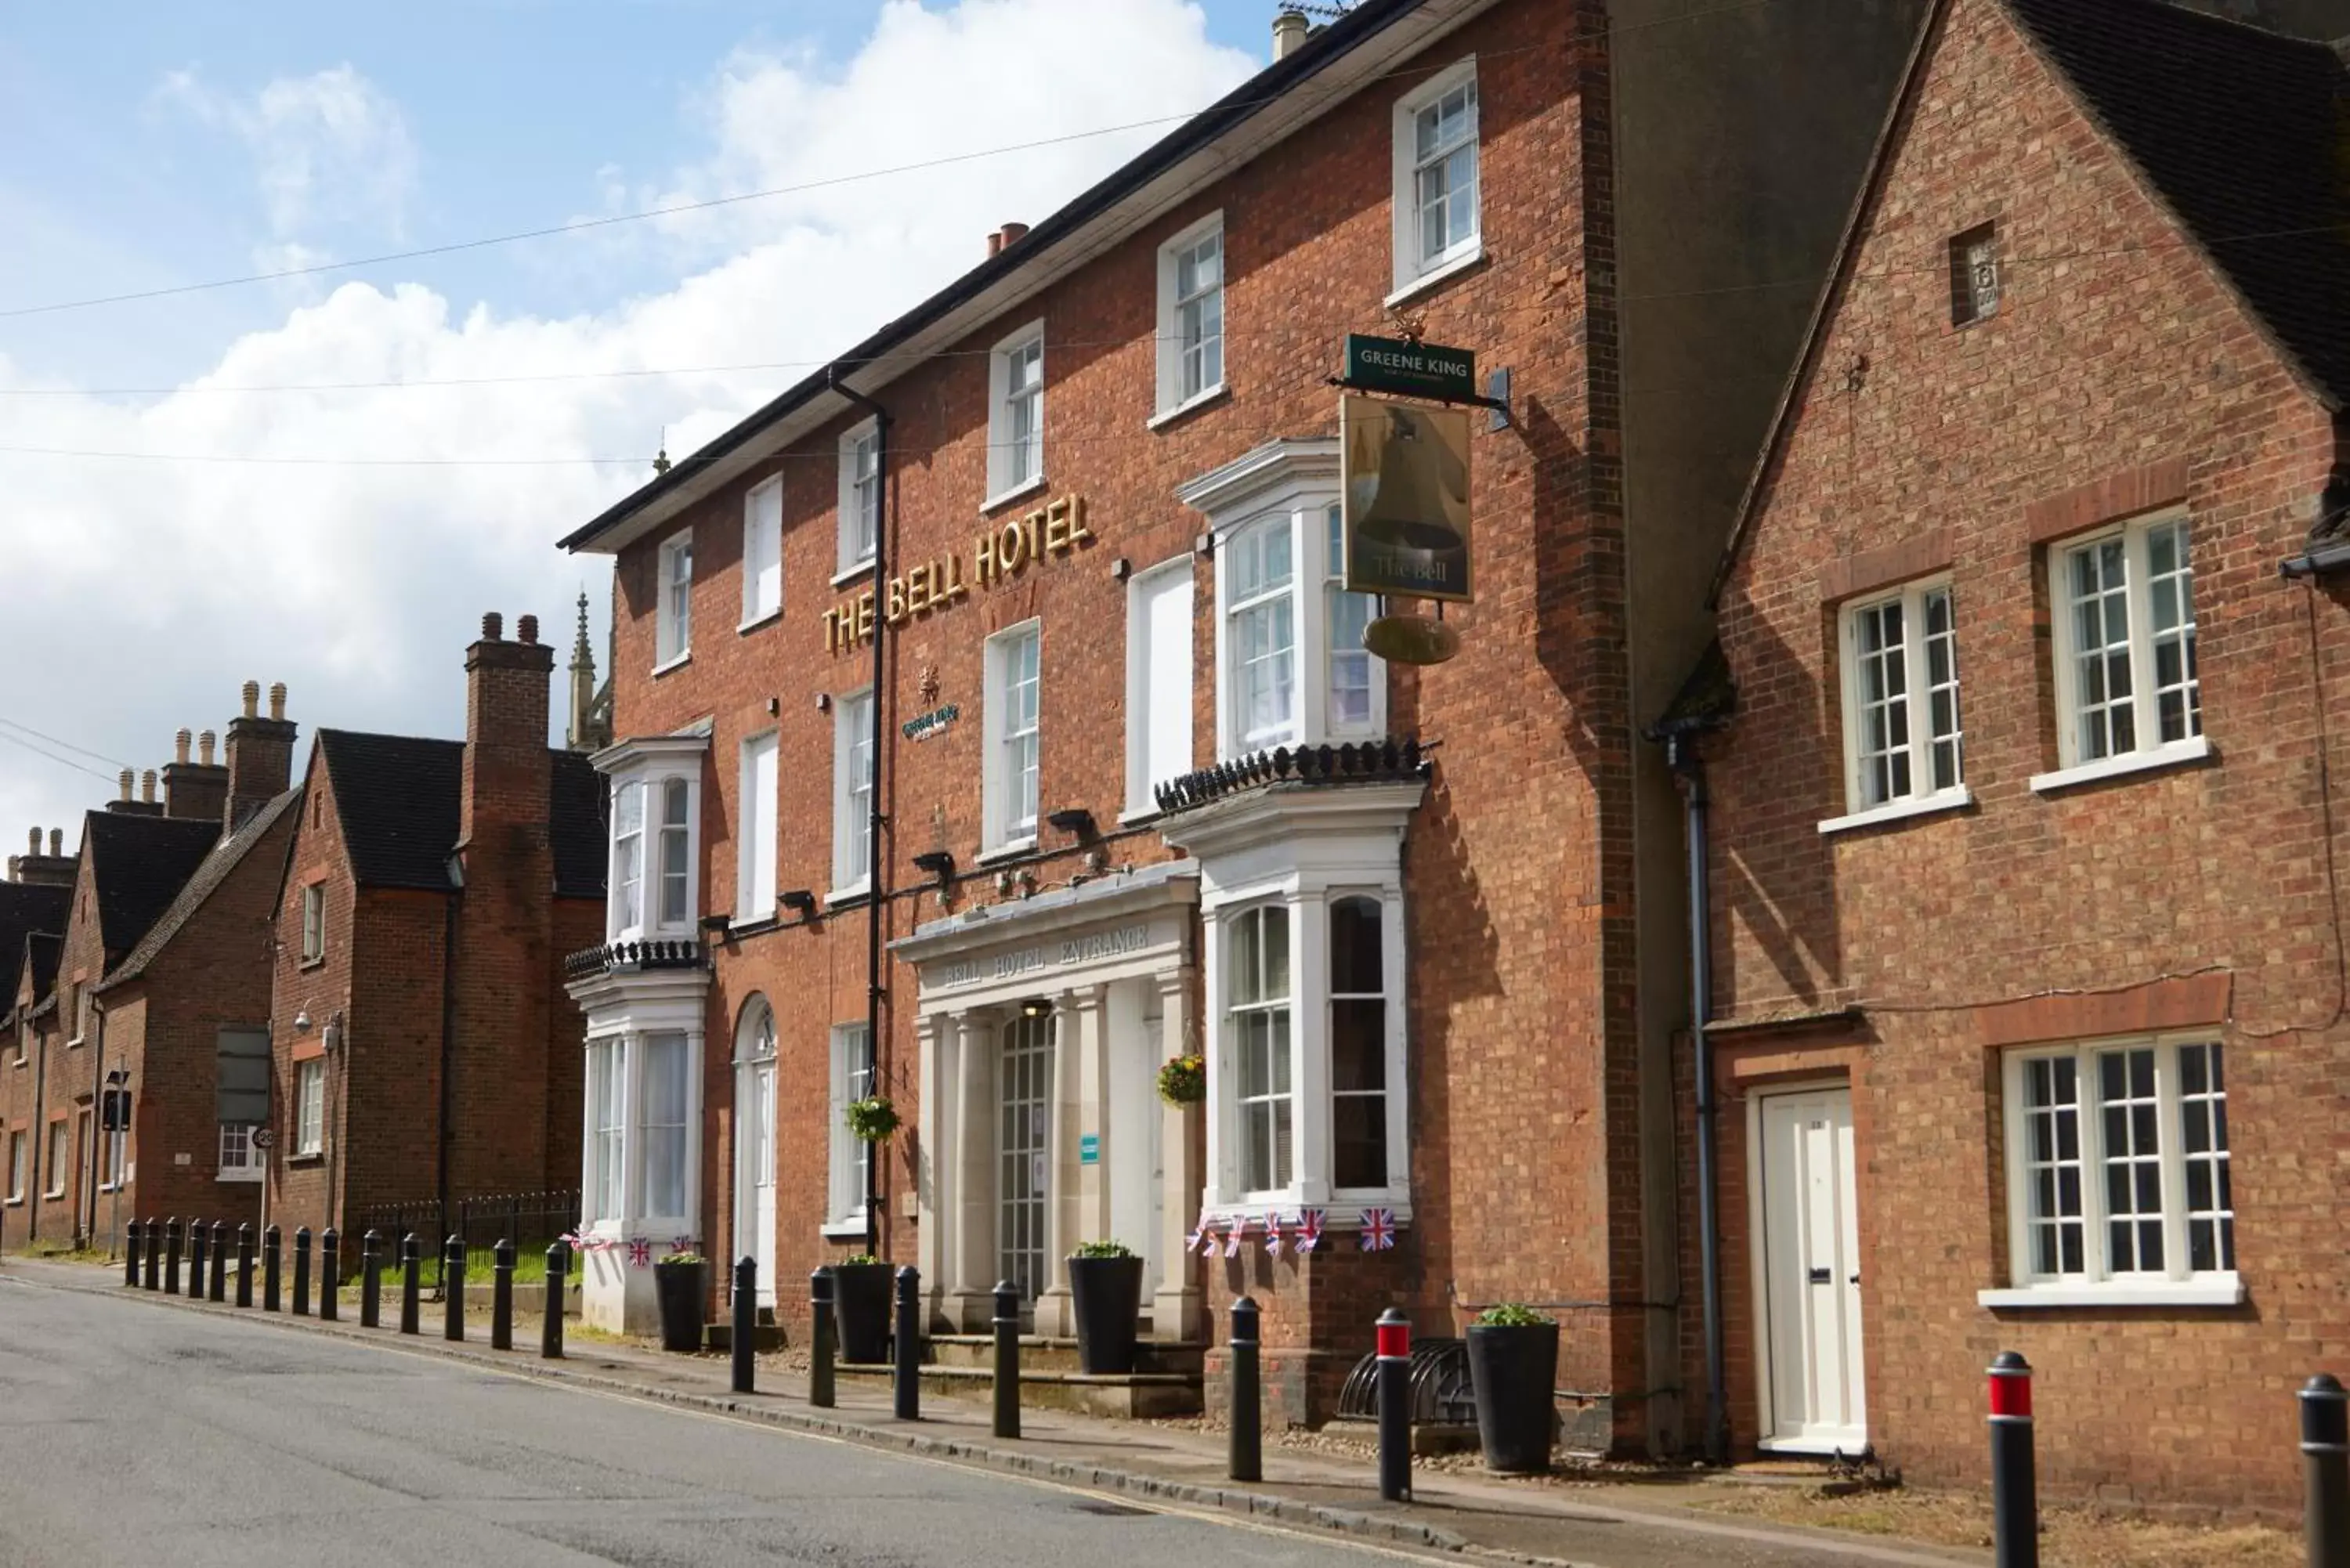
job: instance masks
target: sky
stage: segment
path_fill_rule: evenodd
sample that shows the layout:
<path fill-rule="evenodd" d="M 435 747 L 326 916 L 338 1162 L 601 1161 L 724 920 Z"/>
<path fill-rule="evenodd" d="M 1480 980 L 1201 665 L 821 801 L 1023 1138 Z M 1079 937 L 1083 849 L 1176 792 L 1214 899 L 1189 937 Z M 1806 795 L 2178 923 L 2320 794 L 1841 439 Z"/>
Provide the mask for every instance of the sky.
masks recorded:
<path fill-rule="evenodd" d="M 12 852 L 33 825 L 78 834 L 79 814 L 112 797 L 120 767 L 161 768 L 178 728 L 224 730 L 244 680 L 283 681 L 305 739 L 319 726 L 462 736 L 464 649 L 485 610 L 539 615 L 545 639 L 568 649 L 579 592 L 589 593 L 600 661 L 608 564 L 556 553 L 553 542 L 647 479 L 657 446 L 677 458 L 983 258 L 984 234 L 1007 220 L 1035 222 L 1263 65 L 1273 0 L 434 0 L 368 7 L 257 0 L 88 7 L 0 4 L 0 563 L 8 652 L 0 660 L 0 839 Z M 780 188 L 710 211 L 220 287 L 203 286 Z"/>

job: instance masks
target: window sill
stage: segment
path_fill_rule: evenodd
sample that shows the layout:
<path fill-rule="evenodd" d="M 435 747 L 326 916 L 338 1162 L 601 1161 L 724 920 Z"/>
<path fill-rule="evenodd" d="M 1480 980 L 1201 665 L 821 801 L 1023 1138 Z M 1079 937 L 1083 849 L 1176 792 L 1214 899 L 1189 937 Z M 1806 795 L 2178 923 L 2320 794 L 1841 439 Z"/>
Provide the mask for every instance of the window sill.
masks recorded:
<path fill-rule="evenodd" d="M 740 622 L 737 627 L 738 637 L 781 620 L 783 611 L 779 606 Z"/>
<path fill-rule="evenodd" d="M 1025 837 L 1006 842 L 983 850 L 976 857 L 975 865 L 988 866 L 1015 859 L 1035 853 L 1039 840 L 1033 834 Z"/>
<path fill-rule="evenodd" d="M 307 971 L 322 968 L 325 961 L 325 956 L 321 954 L 315 957 L 304 958 L 298 961 L 297 968 L 300 971 Z"/>
<path fill-rule="evenodd" d="M 26 1199 L 21 1196 L 7 1198 L 1 1206 L 11 1208 L 24 1207 Z"/>
<path fill-rule="evenodd" d="M 216 1183 L 237 1185 L 252 1185 L 260 1183 L 265 1178 L 265 1173 L 257 1169 L 244 1172 L 224 1172 L 215 1177 Z"/>
<path fill-rule="evenodd" d="M 1293 1227 L 1303 1210 L 1318 1208 L 1323 1211 L 1325 1247 L 1333 1234 L 1353 1235 L 1360 1231 L 1361 1211 L 1372 1208 L 1388 1208 L 1399 1231 L 1409 1227 L 1413 1214 L 1409 1199 L 1399 1195 L 1353 1196 L 1311 1202 L 1293 1198 L 1256 1198 L 1204 1205 L 1208 1228 L 1219 1230 L 1243 1219 L 1260 1228 L 1268 1218 L 1276 1218 Z"/>
<path fill-rule="evenodd" d="M 1974 804 L 1970 789 L 1962 785 L 1956 788 L 1898 801 L 1818 823 L 1817 831 L 1824 836 L 1966 807 Z"/>
<path fill-rule="evenodd" d="M 829 891 L 825 896 L 825 903 L 827 909 L 835 909 L 863 902 L 870 897 L 869 882 L 860 882 Z"/>
<path fill-rule="evenodd" d="M 1464 254 L 1437 265 L 1401 284 L 1383 300 L 1383 306 L 1391 308 L 1433 289 L 1440 285 L 1482 264 L 1487 258 L 1481 239 Z"/>
<path fill-rule="evenodd" d="M 1043 491 L 1048 483 L 1045 475 L 1040 473 L 1027 481 L 995 494 L 982 503 L 980 509 L 983 515 L 992 513 L 1021 498 Z"/>
<path fill-rule="evenodd" d="M 659 678 L 691 663 L 691 650 L 689 649 L 666 661 L 656 664 L 651 672 L 654 678 Z"/>
<path fill-rule="evenodd" d="M 68 1040 L 65 1043 L 66 1048 L 69 1050 L 81 1048 L 85 1043 L 84 1038 L 77 1037 Z"/>
<path fill-rule="evenodd" d="M 2168 768 L 2205 759 L 2212 753 L 2208 737 L 2197 736 L 2186 741 L 2170 742 L 2150 750 L 2137 751 L 2030 777 L 2032 790 L 2043 794 L 2119 776 Z"/>
<path fill-rule="evenodd" d="M 2090 1283 L 1987 1289 L 1977 1292 L 1978 1305 L 1994 1310 L 2062 1308 L 2226 1307 L 2242 1304 L 2247 1295 L 2240 1277 L 2222 1276 L 2198 1280 L 2143 1283 L 2110 1282 Z"/>
<path fill-rule="evenodd" d="M 842 1219 L 825 1222 L 820 1228 L 821 1234 L 827 1241 L 862 1241 L 867 1235 L 867 1220 L 861 1213 Z"/>
<path fill-rule="evenodd" d="M 289 1168 L 304 1168 L 323 1165 L 324 1158 L 322 1151 L 307 1153 L 293 1154 L 286 1157 L 286 1163 Z"/>
<path fill-rule="evenodd" d="M 862 577 L 869 576 L 873 572 L 874 561 L 870 556 L 856 563 L 841 567 L 829 580 L 829 585 L 837 589 Z"/>
<path fill-rule="evenodd" d="M 1154 415 L 1147 421 L 1146 428 L 1154 431 L 1180 421 L 1197 411 L 1229 399 L 1232 391 L 1228 384 L 1220 382 L 1215 386 L 1206 389 Z"/>
<path fill-rule="evenodd" d="M 1155 805 L 1133 807 L 1122 812 L 1117 820 L 1119 826 L 1126 827 L 1140 826 L 1154 821 L 1163 815 L 1160 809 Z"/>
<path fill-rule="evenodd" d="M 62 1201 L 67 1194 L 63 1188 L 45 1191 L 41 1196 L 44 1201 Z"/>

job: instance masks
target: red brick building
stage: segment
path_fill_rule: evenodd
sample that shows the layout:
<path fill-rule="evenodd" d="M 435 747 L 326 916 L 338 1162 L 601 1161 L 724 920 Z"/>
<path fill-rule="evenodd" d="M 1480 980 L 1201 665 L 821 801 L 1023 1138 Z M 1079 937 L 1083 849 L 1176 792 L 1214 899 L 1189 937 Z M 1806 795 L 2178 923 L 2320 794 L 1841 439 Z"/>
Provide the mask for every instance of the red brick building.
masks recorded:
<path fill-rule="evenodd" d="M 1388 1303 L 1440 1334 L 1502 1299 L 1542 1303 L 1565 1319 L 1563 1413 L 1577 1445 L 1669 1448 L 1679 1442 L 1669 1044 L 1681 1012 L 1678 805 L 1638 748 L 1634 688 L 1676 680 L 1705 640 L 1701 590 L 1728 510 L 1664 507 L 1627 524 L 1617 221 L 1641 200 L 1660 250 L 1722 256 L 1724 314 L 1783 370 L 1798 326 L 1755 278 L 1818 272 L 1883 101 L 1867 71 L 1764 20 L 1752 38 L 1756 79 L 1852 109 L 1802 121 L 1814 157 L 1747 177 L 1737 152 L 1674 138 L 1765 114 L 1761 100 L 1649 78 L 1640 114 L 1620 113 L 1606 12 L 1526 0 L 1370 0 L 1050 218 L 990 235 L 987 261 L 565 540 L 617 559 L 610 894 L 603 942 L 574 959 L 571 991 L 589 1014 L 584 1142 L 589 1320 L 638 1327 L 650 1316 L 650 1259 L 680 1243 L 756 1258 L 789 1318 L 809 1269 L 865 1248 L 920 1266 L 934 1328 L 975 1327 L 999 1277 L 1019 1282 L 1046 1333 L 1068 1332 L 1067 1248 L 1111 1236 L 1145 1256 L 1150 1334 L 1197 1344 L 1213 1306 L 1245 1289 L 1263 1302 L 1273 1418 L 1319 1421 Z M 1338 350 L 1346 333 L 1386 329 L 1392 309 L 1419 317 L 1430 342 L 1472 348 L 1512 417 L 1472 421 L 1475 603 L 1452 611 L 1461 656 L 1428 670 L 1382 665 L 1359 640 L 1372 606 L 1336 581 Z M 1730 379 L 1700 410 L 1648 427 L 1653 468 L 1749 462 L 1771 391 Z M 1793 256 L 1732 235 L 1724 170 L 1745 200 L 1783 196 Z M 1162 1061 L 1205 1054 L 1206 1105 L 1171 1110 L 1152 1091 Z M 842 1125 L 847 1102 L 888 1097 L 905 1126 L 868 1157 Z M 1628 122 L 1655 181 L 1618 196 L 1615 134 Z M 1236 1256 L 1201 1259 L 1186 1243 L 1202 1212 L 1215 1231 L 1251 1228 Z M 1265 1225 L 1322 1219 L 1318 1250 L 1269 1249 Z M 1679 40 L 1698 58 L 1719 40 L 1663 26 L 1635 46 Z M 1896 59 L 1908 27 L 1871 11 Z"/>
<path fill-rule="evenodd" d="M 2294 1388 L 2350 1340 L 2342 1179 L 2345 909 L 2337 872 L 2350 639 L 2341 573 L 2350 520 L 2350 213 L 2339 162 L 2350 78 L 2333 51 L 2144 0 L 1941 0 L 1902 95 L 1718 585 L 1734 719 L 1696 742 L 1711 797 L 1712 1057 L 1720 1105 L 1720 1261 L 1737 1440 L 1807 1452 L 1866 1443 L 1916 1479 L 1980 1476 L 1983 1368 L 2003 1348 L 2034 1365 L 2043 1485 L 2162 1503 L 2295 1505 Z"/>
<path fill-rule="evenodd" d="M 276 1140 L 269 1168 L 270 1217 L 286 1230 L 337 1228 L 353 1236 L 387 1205 L 406 1207 L 398 1223 L 431 1234 L 451 1223 L 452 1206 L 466 1198 L 569 1190 L 578 1172 L 579 1013 L 560 990 L 560 956 L 593 940 L 602 927 L 604 839 L 599 784 L 583 757 L 546 746 L 553 650 L 538 641 L 536 617 L 521 617 L 512 641 L 492 614 L 466 654 L 467 732 L 463 742 L 320 729 L 310 755 L 272 898 L 277 934 L 269 1011 Z"/>
<path fill-rule="evenodd" d="M 35 1063 L 46 1064 L 55 974 L 71 901 L 78 861 L 62 854 L 62 831 L 52 829 L 48 853 L 43 854 L 42 829 L 31 828 L 28 854 L 8 857 L 7 880 L 0 885 L 0 958 L 8 978 L 8 1011 L 0 1016 L 0 1251 L 24 1245 L 31 1237 L 39 1199 L 46 1186 L 46 1119 L 42 1115 L 41 1074 Z"/>

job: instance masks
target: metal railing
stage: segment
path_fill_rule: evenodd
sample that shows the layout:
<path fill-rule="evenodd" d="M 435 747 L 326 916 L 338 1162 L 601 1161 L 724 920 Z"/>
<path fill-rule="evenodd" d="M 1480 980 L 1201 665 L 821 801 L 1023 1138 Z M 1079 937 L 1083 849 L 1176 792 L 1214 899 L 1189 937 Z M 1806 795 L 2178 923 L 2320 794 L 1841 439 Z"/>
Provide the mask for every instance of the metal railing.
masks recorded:
<path fill-rule="evenodd" d="M 418 1236 L 425 1282 L 432 1290 L 441 1288 L 441 1255 L 449 1236 L 462 1238 L 468 1256 L 468 1273 L 489 1279 L 491 1251 L 499 1241 L 510 1241 L 526 1257 L 577 1230 L 581 1195 L 578 1189 L 481 1195 L 461 1199 L 446 1209 L 435 1199 L 359 1207 L 355 1211 L 351 1238 L 345 1247 L 346 1259 L 357 1259 L 358 1237 L 371 1229 L 379 1232 L 387 1259 L 396 1257 L 400 1238 L 411 1232 Z"/>

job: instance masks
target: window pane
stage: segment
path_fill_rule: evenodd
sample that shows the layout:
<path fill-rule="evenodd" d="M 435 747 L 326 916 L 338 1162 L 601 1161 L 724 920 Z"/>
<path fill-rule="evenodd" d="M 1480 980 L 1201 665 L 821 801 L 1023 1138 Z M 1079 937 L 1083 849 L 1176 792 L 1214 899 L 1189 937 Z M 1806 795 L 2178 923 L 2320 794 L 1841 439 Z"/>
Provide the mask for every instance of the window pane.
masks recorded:
<path fill-rule="evenodd" d="M 1384 1095 L 1338 1096 L 1333 1106 L 1333 1181 L 1339 1189 L 1382 1188 L 1388 1181 Z"/>
<path fill-rule="evenodd" d="M 2075 741 L 2079 761 L 2087 763 L 2137 748 L 2129 643 L 2125 541 L 2116 537 L 2071 552 L 2068 557 L 2071 607 L 2075 646 L 2076 697 Z"/>
<path fill-rule="evenodd" d="M 2214 1043 L 2179 1046 L 2180 1091 L 2179 1105 L 2183 1136 L 2189 1268 L 2199 1272 L 2231 1271 L 2234 1267 L 2232 1210 L 2223 1116 L 2224 1099 L 2220 1068 L 2221 1045 Z"/>
<path fill-rule="evenodd" d="M 1331 907 L 1331 990 L 1335 996 L 1364 995 L 1376 996 L 1383 993 L 1382 971 L 1381 909 L 1379 903 L 1368 898 L 1351 897 L 1336 900 Z"/>
<path fill-rule="evenodd" d="M 2155 1097 L 2154 1049 L 2147 1047 L 2097 1053 L 2105 1139 L 2104 1157 L 2108 1228 L 2108 1268 L 2116 1274 L 2163 1272 L 2161 1156 Z"/>
<path fill-rule="evenodd" d="M 641 1123 L 643 1139 L 642 1211 L 647 1216 L 675 1217 L 686 1214 L 686 1138 L 689 1091 L 687 1043 L 682 1035 L 668 1033 L 646 1036 L 643 1072 L 644 1113 Z"/>
<path fill-rule="evenodd" d="M 2156 526 L 2147 535 L 2158 740 L 2166 742 L 2183 740 L 2200 733 L 2199 687 L 2195 660 L 2196 630 L 2191 606 L 2191 573 L 2188 561 L 2187 524 L 2181 520 Z"/>
<path fill-rule="evenodd" d="M 2083 1272 L 2083 1212 L 2078 1151 L 2078 1107 L 2074 1064 L 2070 1057 L 2041 1057 L 2026 1061 L 2023 1067 L 2025 1140 L 2024 1186 L 2029 1198 L 2029 1250 L 2033 1272 L 2045 1276 Z"/>
<path fill-rule="evenodd" d="M 1857 742 L 1862 806 L 1876 806 L 1910 794 L 1908 739 L 1908 652 L 1903 602 L 1897 598 L 1853 611 L 1857 684 Z"/>
<path fill-rule="evenodd" d="M 1332 1002 L 1332 1082 L 1336 1092 L 1379 1094 L 1384 1090 L 1386 1002 L 1381 1000 L 1339 1000 Z"/>
<path fill-rule="evenodd" d="M 1953 612 L 1950 589 L 1931 589 L 1923 597 L 1926 663 L 1929 694 L 1930 788 L 1937 791 L 1955 788 L 1961 781 L 1960 713 Z"/>

